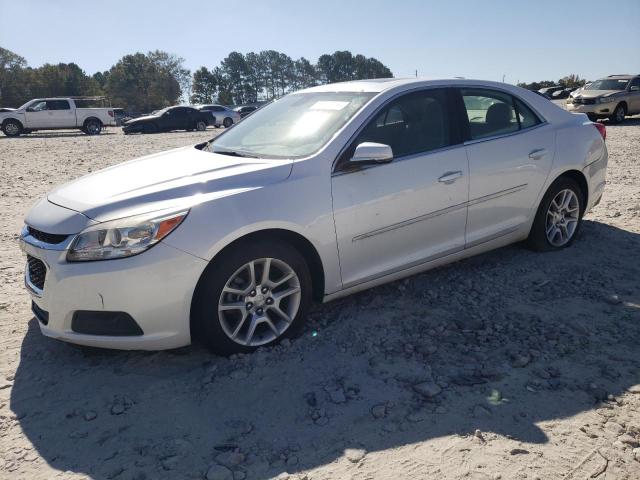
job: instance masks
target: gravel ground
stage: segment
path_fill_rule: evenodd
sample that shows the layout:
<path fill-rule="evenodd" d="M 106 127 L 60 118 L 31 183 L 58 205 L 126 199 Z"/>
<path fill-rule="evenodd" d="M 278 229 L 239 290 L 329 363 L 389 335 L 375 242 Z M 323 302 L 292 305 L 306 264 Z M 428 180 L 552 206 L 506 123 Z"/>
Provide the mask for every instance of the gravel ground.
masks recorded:
<path fill-rule="evenodd" d="M 560 253 L 537 254 L 515 245 L 315 308 L 301 337 L 252 354 L 219 359 L 196 346 L 168 352 L 126 352 L 83 349 L 42 337 L 29 309 L 30 301 L 22 285 L 23 261 L 15 239 L 29 207 L 56 184 L 121 161 L 208 138 L 213 132 L 126 136 L 112 130 L 95 138 L 72 132 L 35 134 L 19 139 L 0 138 L 1 184 L 0 255 L 0 478 L 22 479 L 79 478 L 112 479 L 346 479 L 556 479 L 640 479 L 640 117 L 608 128 L 610 157 L 607 191 L 600 205 L 586 217 L 580 237 L 573 247 Z"/>

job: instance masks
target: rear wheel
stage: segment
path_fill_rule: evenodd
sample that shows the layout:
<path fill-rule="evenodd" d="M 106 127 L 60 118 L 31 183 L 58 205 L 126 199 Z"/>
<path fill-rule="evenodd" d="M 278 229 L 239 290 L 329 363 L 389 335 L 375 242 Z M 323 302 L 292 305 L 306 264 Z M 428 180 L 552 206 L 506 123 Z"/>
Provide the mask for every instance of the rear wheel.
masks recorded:
<path fill-rule="evenodd" d="M 572 244 L 578 234 L 585 208 L 583 194 L 578 184 L 572 178 L 562 177 L 552 184 L 543 198 L 537 212 L 528 240 L 529 246 L 538 251 L 550 251 L 568 247 Z"/>
<path fill-rule="evenodd" d="M 618 104 L 615 109 L 613 113 L 609 118 L 609 120 L 613 123 L 620 123 L 624 121 L 626 114 L 626 108 L 624 104 Z"/>
<path fill-rule="evenodd" d="M 6 136 L 13 137 L 18 137 L 23 131 L 22 125 L 18 121 L 10 119 L 4 122 L 2 126 L 2 130 Z"/>
<path fill-rule="evenodd" d="M 83 128 L 84 133 L 88 134 L 89 135 L 95 135 L 100 134 L 100 133 L 102 129 L 102 122 L 96 119 L 88 119 L 84 124 L 84 130 Z"/>
<path fill-rule="evenodd" d="M 254 350 L 259 347 L 272 344 L 294 333 L 301 325 L 311 300 L 311 277 L 304 257 L 290 245 L 268 241 L 241 244 L 229 251 L 218 261 L 211 264 L 204 273 L 195 296 L 193 305 L 194 325 L 205 344 L 215 352 L 223 355 Z"/>
<path fill-rule="evenodd" d="M 201 120 L 199 121 L 197 121 L 195 125 L 195 129 L 198 131 L 205 131 L 207 126 L 206 122 L 205 122 Z"/>
<path fill-rule="evenodd" d="M 228 128 L 232 126 L 233 125 L 233 121 L 230 117 L 227 117 L 223 120 L 223 124 L 225 128 Z"/>

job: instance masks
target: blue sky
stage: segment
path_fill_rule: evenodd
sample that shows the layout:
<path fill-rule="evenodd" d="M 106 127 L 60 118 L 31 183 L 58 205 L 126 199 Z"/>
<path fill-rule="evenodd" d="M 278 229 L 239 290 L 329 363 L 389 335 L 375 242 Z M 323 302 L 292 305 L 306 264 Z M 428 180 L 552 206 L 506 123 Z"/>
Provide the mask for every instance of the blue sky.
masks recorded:
<path fill-rule="evenodd" d="M 573 72 L 590 79 L 614 73 L 640 73 L 640 0 L 483 0 L 315 1 L 218 1 L 112 0 L 103 2 L 35 0 L 0 0 L 0 45 L 24 56 L 32 67 L 48 62 L 76 62 L 88 73 L 107 69 L 125 54 L 156 49 L 169 51 L 185 58 L 187 68 L 214 67 L 232 50 L 243 52 L 275 49 L 296 58 L 303 56 L 314 62 L 320 54 L 344 49 L 378 58 L 398 77 L 418 75 L 426 77 L 463 77 L 501 80 L 503 75 L 508 83 L 558 78 Z"/>

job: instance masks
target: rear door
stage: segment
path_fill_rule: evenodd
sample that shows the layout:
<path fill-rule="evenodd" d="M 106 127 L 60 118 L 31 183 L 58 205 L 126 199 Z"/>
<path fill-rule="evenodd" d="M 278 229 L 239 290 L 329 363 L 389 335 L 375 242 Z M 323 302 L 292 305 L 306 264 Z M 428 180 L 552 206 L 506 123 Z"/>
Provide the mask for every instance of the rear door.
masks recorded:
<path fill-rule="evenodd" d="M 555 150 L 555 132 L 533 109 L 522 101 L 505 92 L 483 88 L 457 89 L 460 96 L 459 104 L 464 110 L 463 116 L 466 120 L 467 138 L 465 145 L 469 161 L 469 203 L 466 234 L 466 248 L 471 247 L 513 232 L 524 225 L 531 214 L 551 167 Z"/>
<path fill-rule="evenodd" d="M 385 106 L 366 124 L 341 157 L 332 177 L 333 208 L 343 284 L 345 288 L 405 269 L 463 249 L 469 181 L 467 157 L 450 110 L 450 91 L 443 89 L 428 89 L 402 95 Z M 364 141 L 391 145 L 394 157 L 392 162 L 353 170 L 348 161 L 352 156 L 356 146 Z"/>
<path fill-rule="evenodd" d="M 636 78 L 632 80 L 629 89 L 628 96 L 629 100 L 628 113 L 631 114 L 636 114 L 640 113 L 640 77 L 636 77 Z"/>
<path fill-rule="evenodd" d="M 64 99 L 56 99 L 54 100 L 47 100 L 47 109 L 49 113 L 48 119 L 50 127 L 54 128 L 75 127 L 76 123 L 75 110 L 71 109 L 69 101 Z"/>

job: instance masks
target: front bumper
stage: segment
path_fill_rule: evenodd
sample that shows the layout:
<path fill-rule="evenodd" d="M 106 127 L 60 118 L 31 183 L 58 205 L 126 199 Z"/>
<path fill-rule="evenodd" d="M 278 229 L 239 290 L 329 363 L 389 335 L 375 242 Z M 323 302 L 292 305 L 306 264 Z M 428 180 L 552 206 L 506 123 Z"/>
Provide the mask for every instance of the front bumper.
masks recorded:
<path fill-rule="evenodd" d="M 103 261 L 69 263 L 65 260 L 68 242 L 54 248 L 44 248 L 24 232 L 20 239 L 21 249 L 28 255 L 41 260 L 46 265 L 46 275 L 42 289 L 35 288 L 29 278 L 29 271 L 25 271 L 25 284 L 32 297 L 42 333 L 47 336 L 77 344 L 105 348 L 155 350 L 181 347 L 190 344 L 190 309 L 193 292 L 207 262 L 161 242 L 141 254 L 132 257 Z M 74 315 L 77 311 L 100 312 L 123 312 L 131 316 L 142 330 L 142 335 L 90 335 L 76 332 L 72 327 Z M 41 318 L 46 313 L 46 324 Z"/>
<path fill-rule="evenodd" d="M 608 102 L 610 103 L 592 104 L 587 105 L 581 104 L 567 103 L 566 107 L 568 112 L 577 113 L 583 113 L 588 114 L 595 115 L 599 117 L 607 117 L 612 115 L 614 110 L 616 106 L 616 102 Z"/>
<path fill-rule="evenodd" d="M 134 133 L 139 133 L 143 132 L 144 128 L 145 127 L 141 124 L 135 124 L 131 125 L 123 125 L 122 127 L 123 133 L 127 134 Z"/>

